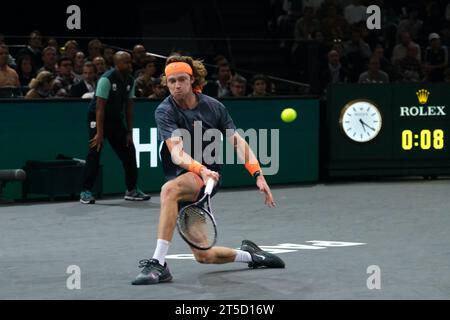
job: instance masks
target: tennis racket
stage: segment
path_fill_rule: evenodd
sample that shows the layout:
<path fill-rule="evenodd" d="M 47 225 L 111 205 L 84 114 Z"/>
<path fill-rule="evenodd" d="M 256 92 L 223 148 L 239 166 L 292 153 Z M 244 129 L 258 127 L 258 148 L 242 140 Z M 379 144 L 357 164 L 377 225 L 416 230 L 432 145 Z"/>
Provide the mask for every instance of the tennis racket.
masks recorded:
<path fill-rule="evenodd" d="M 180 210 L 177 221 L 177 228 L 181 237 L 191 246 L 200 250 L 207 250 L 213 247 L 217 240 L 217 228 L 215 219 L 211 212 L 210 199 L 211 194 L 214 187 L 214 179 L 208 179 L 203 196 L 198 202 L 185 206 Z"/>

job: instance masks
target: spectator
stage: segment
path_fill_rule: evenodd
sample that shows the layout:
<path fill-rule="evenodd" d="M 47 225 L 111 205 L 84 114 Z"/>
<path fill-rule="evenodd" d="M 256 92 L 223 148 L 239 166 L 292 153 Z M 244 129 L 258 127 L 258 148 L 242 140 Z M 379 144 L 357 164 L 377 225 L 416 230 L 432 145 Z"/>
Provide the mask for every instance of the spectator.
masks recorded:
<path fill-rule="evenodd" d="M 86 60 L 85 58 L 85 54 L 81 51 L 78 51 L 75 55 L 74 63 L 74 67 L 73 70 L 76 75 L 81 76 L 83 72 L 83 68 Z"/>
<path fill-rule="evenodd" d="M 291 55 L 293 63 L 290 72 L 290 77 L 294 80 L 306 82 L 310 82 L 310 74 L 312 69 L 319 69 L 320 67 L 313 66 L 324 62 L 320 58 L 324 58 L 329 50 L 328 44 L 325 43 L 323 34 L 320 30 L 315 30 L 311 35 L 311 41 L 300 41 L 293 44 Z M 318 60 L 312 62 L 310 57 L 318 57 Z"/>
<path fill-rule="evenodd" d="M 417 47 L 413 45 L 409 45 L 406 57 L 400 60 L 399 65 L 399 70 L 401 77 L 401 82 L 419 82 L 424 76 L 421 63 L 417 58 Z"/>
<path fill-rule="evenodd" d="M 151 99 L 162 99 L 166 97 L 167 93 L 166 87 L 163 86 L 160 78 L 157 78 L 152 80 L 152 91 L 153 93 L 148 97 Z"/>
<path fill-rule="evenodd" d="M 20 86 L 19 76 L 15 70 L 8 66 L 8 61 L 9 51 L 7 45 L 0 45 L 0 88 L 19 88 Z"/>
<path fill-rule="evenodd" d="M 28 55 L 32 57 L 33 65 L 34 69 L 36 70 L 42 67 L 42 56 L 41 52 L 42 46 L 42 37 L 40 32 L 38 31 L 34 31 L 29 34 L 31 35 L 30 36 L 28 41 L 28 45 L 26 48 L 22 49 L 18 52 L 17 57 L 18 58 L 23 55 Z"/>
<path fill-rule="evenodd" d="M 14 69 L 16 68 L 16 63 L 15 59 L 10 55 L 12 54 L 8 54 L 8 66 L 9 66 Z M 0 33 L 0 45 L 6 45 L 5 40 L 5 39 L 4 35 Z"/>
<path fill-rule="evenodd" d="M 424 66 L 426 77 L 426 81 L 435 82 L 442 82 L 444 79 L 444 71 L 448 65 L 448 52 L 446 47 L 442 46 L 440 42 L 440 38 L 439 34 L 435 33 L 431 33 L 428 38 L 430 45 L 426 50 L 424 60 L 425 66 Z"/>
<path fill-rule="evenodd" d="M 33 68 L 32 60 L 31 56 L 25 55 L 20 57 L 17 61 L 18 65 L 17 66 L 17 70 L 19 78 L 20 83 L 22 87 L 28 87 L 29 84 L 36 74 Z"/>
<path fill-rule="evenodd" d="M 347 66 L 348 68 L 350 82 L 356 82 L 360 74 L 364 71 L 367 66 L 368 61 L 371 56 L 371 50 L 368 44 L 362 39 L 361 34 L 361 28 L 358 26 L 354 26 L 352 29 L 352 35 L 351 39 L 345 42 L 343 46 L 344 50 L 344 55 L 348 64 Z"/>
<path fill-rule="evenodd" d="M 53 74 L 47 71 L 43 71 L 38 74 L 36 78 L 31 81 L 29 85 L 30 89 L 26 95 L 24 99 L 43 99 L 52 97 L 52 91 L 54 76 Z"/>
<path fill-rule="evenodd" d="M 400 37 L 403 32 L 408 32 L 413 40 L 415 41 L 419 41 L 420 36 L 423 23 L 423 21 L 418 19 L 419 13 L 417 6 L 413 5 L 411 5 L 408 10 L 408 18 L 406 19 L 401 20 L 398 26 L 397 31 L 397 37 Z"/>
<path fill-rule="evenodd" d="M 432 1 L 426 4 L 426 15 L 423 22 L 422 32 L 424 41 L 421 45 L 426 46 L 427 35 L 440 32 L 445 20 L 444 21 L 443 13 L 440 7 L 439 3 L 435 2 L 436 1 Z"/>
<path fill-rule="evenodd" d="M 360 26 L 354 26 L 352 29 L 351 39 L 345 42 L 344 45 L 344 53 L 345 55 L 356 54 L 362 58 L 363 59 L 367 59 L 367 60 L 371 57 L 372 53 L 370 48 L 368 44 L 366 43 L 362 37 L 362 33 L 361 28 Z"/>
<path fill-rule="evenodd" d="M 277 27 L 280 37 L 284 38 L 286 35 L 290 35 L 294 33 L 294 27 L 296 22 L 302 14 L 302 10 L 301 1 L 297 0 L 284 0 L 283 10 L 284 14 L 280 15 L 277 20 Z M 281 49 L 287 46 L 287 42 L 283 40 L 280 44 Z"/>
<path fill-rule="evenodd" d="M 72 86 L 70 92 L 70 96 L 75 98 L 81 98 L 84 94 L 89 93 L 94 93 L 96 85 L 97 74 L 95 65 L 91 62 L 86 62 L 83 68 L 82 80 L 78 83 Z"/>
<path fill-rule="evenodd" d="M 66 42 L 64 46 L 64 55 L 68 57 L 75 63 L 75 58 L 78 51 L 79 53 L 79 46 L 76 40 L 70 40 Z"/>
<path fill-rule="evenodd" d="M 324 0 L 303 0 L 303 9 L 306 7 L 311 7 L 315 13 L 317 13 L 324 2 Z"/>
<path fill-rule="evenodd" d="M 339 55 L 340 62 L 348 71 L 348 67 L 349 63 L 344 53 L 344 44 L 341 39 L 334 39 L 331 46 L 331 50 L 336 50 Z M 327 55 L 329 52 L 328 50 Z"/>
<path fill-rule="evenodd" d="M 336 6 L 332 5 L 329 5 L 326 10 L 327 10 L 327 14 L 325 18 L 321 22 L 321 29 L 323 32 L 326 39 L 334 39 L 338 38 L 340 39 L 344 39 L 347 33 L 348 29 L 348 25 L 346 21 L 343 16 L 338 14 L 338 10 Z"/>
<path fill-rule="evenodd" d="M 47 43 L 47 47 L 52 47 L 56 50 L 56 54 L 58 58 L 60 55 L 60 50 L 59 45 L 56 39 L 52 37 L 48 39 Z"/>
<path fill-rule="evenodd" d="M 395 46 L 393 51 L 392 58 L 392 62 L 394 65 L 398 65 L 399 61 L 405 57 L 408 49 L 411 44 L 417 48 L 417 57 L 416 57 L 420 62 L 421 60 L 421 50 L 419 45 L 411 40 L 411 36 L 410 36 L 409 32 L 402 32 L 400 35 L 400 43 Z"/>
<path fill-rule="evenodd" d="M 108 46 L 107 45 L 104 49 L 104 53 L 103 55 L 106 65 L 107 70 L 114 68 L 114 64 L 113 59 L 115 52 L 116 51 L 112 48 Z"/>
<path fill-rule="evenodd" d="M 229 62 L 227 58 L 223 55 L 217 55 L 213 60 L 216 67 L 217 67 L 222 64 L 228 64 Z"/>
<path fill-rule="evenodd" d="M 56 76 L 56 68 L 57 56 L 56 49 L 53 47 L 46 47 L 42 52 L 42 60 L 43 64 L 42 68 L 39 69 L 38 72 L 39 73 L 43 71 L 47 71 L 52 73 Z"/>
<path fill-rule="evenodd" d="M 400 75 L 398 71 L 398 68 L 393 65 L 392 64 L 385 56 L 384 53 L 384 48 L 381 44 L 377 44 L 373 52 L 373 55 L 380 59 L 380 69 L 388 74 L 389 76 L 390 81 L 393 82 L 399 79 L 400 79 Z"/>
<path fill-rule="evenodd" d="M 348 83 L 348 72 L 346 68 L 342 65 L 338 51 L 332 49 L 328 54 L 328 62 L 326 67 L 321 73 L 321 80 L 322 88 L 321 92 L 323 92 L 329 84 L 342 83 Z"/>
<path fill-rule="evenodd" d="M 141 71 L 144 67 L 144 65 L 146 58 L 146 50 L 144 46 L 139 44 L 139 45 L 134 46 L 132 56 L 133 56 L 133 60 L 132 64 L 133 70 L 135 77 L 138 77 Z"/>
<path fill-rule="evenodd" d="M 140 76 L 136 79 L 137 95 L 139 97 L 148 97 L 153 93 L 152 90 L 152 83 L 154 79 L 155 81 L 156 67 L 156 62 L 154 58 L 149 58 L 143 64 L 144 68 Z"/>
<path fill-rule="evenodd" d="M 221 55 L 218 55 L 213 58 L 214 64 L 209 67 L 213 69 L 212 70 L 208 68 L 208 74 L 211 74 L 209 81 L 214 82 L 217 80 L 217 70 L 221 64 L 229 64 L 229 62 L 227 58 L 223 55 L 219 54 Z M 216 96 L 217 96 L 214 89 L 212 94 Z M 207 90 L 209 90 L 210 87 L 211 89 L 211 85 L 210 83 L 209 88 L 207 86 Z"/>
<path fill-rule="evenodd" d="M 214 82 L 210 82 L 206 85 L 205 90 L 211 92 L 211 96 L 220 98 L 225 96 L 229 94 L 229 83 L 232 76 L 230 64 L 222 63 L 224 64 L 219 65 L 217 69 L 217 80 Z"/>
<path fill-rule="evenodd" d="M 250 95 L 249 93 L 249 97 L 260 97 L 269 96 L 271 95 L 267 92 L 267 88 L 269 87 L 267 78 L 263 75 L 259 74 L 253 77 L 251 81 L 253 91 Z"/>
<path fill-rule="evenodd" d="M 369 83 L 389 83 L 389 78 L 388 74 L 380 70 L 380 62 L 378 57 L 373 56 L 369 61 L 368 70 L 360 75 L 358 83 L 366 84 Z"/>
<path fill-rule="evenodd" d="M 71 87 L 76 84 L 80 81 L 74 76 L 73 70 L 73 64 L 72 60 L 67 57 L 62 56 L 59 60 L 57 64 L 58 68 L 58 75 L 55 79 L 53 85 L 53 89 L 56 97 L 62 98 L 70 96 Z"/>
<path fill-rule="evenodd" d="M 352 0 L 324 0 L 321 4 L 317 11 L 317 15 L 322 18 L 326 17 L 328 14 L 328 10 L 330 6 L 331 6 L 335 7 L 336 11 L 336 13 L 340 16 L 346 21 L 343 15 L 343 8 L 347 6 L 351 2 L 348 2 Z"/>
<path fill-rule="evenodd" d="M 97 56 L 99 57 L 94 58 L 93 62 L 96 67 L 97 71 L 97 77 L 99 78 L 105 73 L 107 69 L 106 70 L 106 66 L 105 59 L 101 56 Z"/>
<path fill-rule="evenodd" d="M 97 57 L 102 57 L 103 55 L 103 45 L 101 41 L 97 39 L 93 39 L 95 40 L 91 40 L 88 44 L 88 53 L 89 55 L 88 60 L 93 62 L 93 60 Z"/>
<path fill-rule="evenodd" d="M 352 0 L 352 3 L 345 7 L 344 10 L 344 16 L 348 24 L 351 25 L 362 22 L 365 22 L 367 17 L 367 7 L 363 5 L 362 6 L 361 0 Z"/>
<path fill-rule="evenodd" d="M 391 24 L 387 24 L 385 28 L 383 29 L 382 34 L 377 40 L 377 42 L 382 42 L 386 53 L 386 57 L 387 57 L 392 61 L 390 62 L 394 64 L 392 60 L 393 52 L 393 51 L 395 47 L 398 43 L 398 39 L 400 39 L 396 36 L 397 30 L 397 26 L 393 23 L 389 23 Z"/>
<path fill-rule="evenodd" d="M 309 44 L 303 40 L 313 40 L 316 31 L 320 30 L 320 24 L 318 20 L 314 17 L 314 12 L 312 7 L 304 7 L 303 16 L 295 22 L 294 33 L 294 42 L 291 49 L 291 53 L 293 61 L 298 67 L 296 65 L 295 69 L 299 70 L 304 70 L 303 62 L 307 61 L 306 60 L 307 50 Z"/>
<path fill-rule="evenodd" d="M 313 38 L 313 35 L 316 30 L 320 30 L 320 25 L 319 21 L 315 18 L 313 8 L 311 7 L 305 7 L 303 12 L 303 16 L 299 19 L 296 22 L 294 30 L 294 37 L 296 41 L 309 40 Z"/>
<path fill-rule="evenodd" d="M 245 97 L 246 95 L 247 84 L 247 80 L 243 77 L 237 74 L 236 74 L 231 78 L 230 83 L 230 93 L 226 96 L 229 97 Z"/>

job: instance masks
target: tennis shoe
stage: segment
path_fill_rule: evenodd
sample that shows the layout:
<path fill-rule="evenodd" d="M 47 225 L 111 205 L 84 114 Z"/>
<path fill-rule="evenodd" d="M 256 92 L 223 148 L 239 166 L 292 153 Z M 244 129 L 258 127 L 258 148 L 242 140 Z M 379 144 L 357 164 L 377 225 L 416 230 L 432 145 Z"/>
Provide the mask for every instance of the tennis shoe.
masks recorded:
<path fill-rule="evenodd" d="M 124 194 L 124 199 L 130 201 L 145 201 L 150 200 L 151 196 L 144 193 L 140 190 L 137 188 L 130 191 L 126 191 L 125 196 Z"/>
<path fill-rule="evenodd" d="M 162 266 L 157 259 L 146 259 L 139 261 L 139 268 L 142 268 L 142 270 L 132 283 L 132 285 L 150 285 L 159 283 L 164 282 L 168 282 L 172 280 L 172 276 L 166 262 L 164 266 Z"/>
<path fill-rule="evenodd" d="M 91 191 L 87 190 L 80 192 L 80 202 L 83 204 L 95 204 L 95 199 Z"/>
<path fill-rule="evenodd" d="M 252 260 L 253 261 L 248 264 L 249 268 L 254 268 L 254 269 L 262 267 L 271 268 L 284 268 L 285 264 L 282 259 L 275 255 L 268 252 L 264 251 L 254 243 L 248 240 L 243 240 L 241 245 L 240 250 L 245 251 L 250 253 Z"/>

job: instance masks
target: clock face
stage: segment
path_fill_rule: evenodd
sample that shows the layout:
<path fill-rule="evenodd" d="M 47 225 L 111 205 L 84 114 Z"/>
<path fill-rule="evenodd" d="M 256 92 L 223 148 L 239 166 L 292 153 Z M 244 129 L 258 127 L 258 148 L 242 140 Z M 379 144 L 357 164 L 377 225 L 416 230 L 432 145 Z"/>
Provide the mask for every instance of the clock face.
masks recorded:
<path fill-rule="evenodd" d="M 347 137 L 356 142 L 362 143 L 370 141 L 378 135 L 382 126 L 382 119 L 380 111 L 372 102 L 364 100 L 359 100 L 348 103 L 342 110 L 339 121 L 342 129 Z"/>

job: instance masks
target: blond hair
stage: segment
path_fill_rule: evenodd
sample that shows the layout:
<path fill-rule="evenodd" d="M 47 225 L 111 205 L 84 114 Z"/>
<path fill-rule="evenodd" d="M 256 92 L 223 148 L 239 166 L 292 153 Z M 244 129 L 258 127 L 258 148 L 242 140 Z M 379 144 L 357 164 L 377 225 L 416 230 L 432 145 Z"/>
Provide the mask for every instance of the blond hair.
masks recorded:
<path fill-rule="evenodd" d="M 41 71 L 37 76 L 37 77 L 32 79 L 29 85 L 30 89 L 37 89 L 42 86 L 46 83 L 50 83 L 53 79 L 54 78 L 53 74 L 47 71 Z"/>
<path fill-rule="evenodd" d="M 201 89 L 207 84 L 205 79 L 207 75 L 207 71 L 201 60 L 195 60 L 191 57 L 187 56 L 172 56 L 166 59 L 166 66 L 172 63 L 177 62 L 183 62 L 188 64 L 192 68 L 194 81 L 192 85 L 193 89 Z M 165 74 L 162 78 L 162 84 L 167 87 L 167 80 Z"/>
<path fill-rule="evenodd" d="M 74 45 L 78 50 L 79 47 L 78 42 L 75 40 L 70 40 L 66 42 L 64 46 L 64 48 L 66 48 L 70 45 Z"/>

